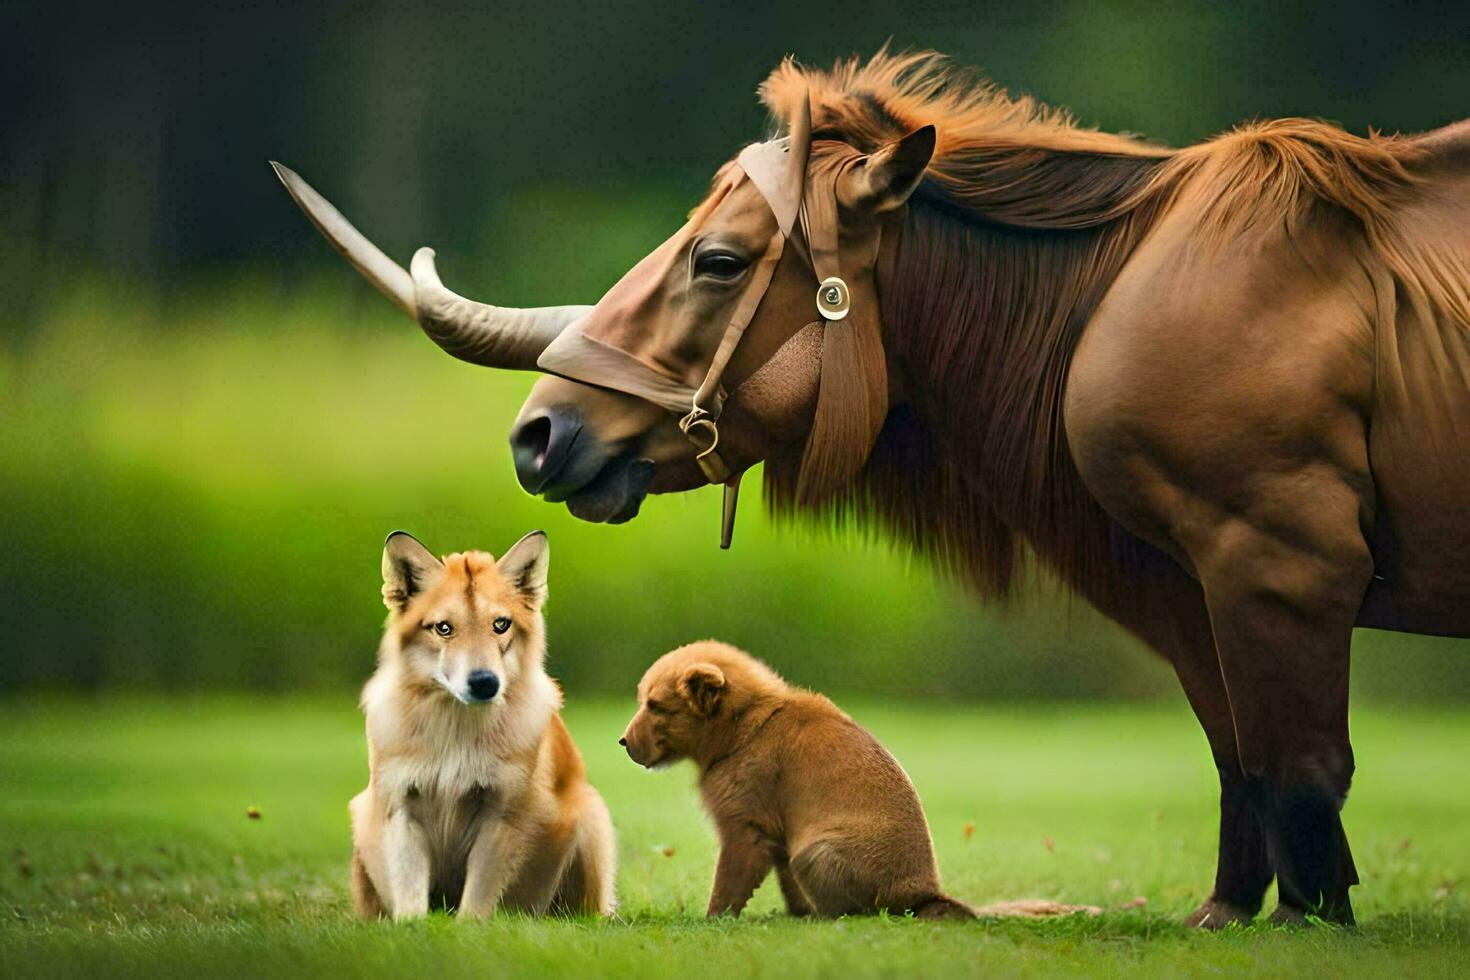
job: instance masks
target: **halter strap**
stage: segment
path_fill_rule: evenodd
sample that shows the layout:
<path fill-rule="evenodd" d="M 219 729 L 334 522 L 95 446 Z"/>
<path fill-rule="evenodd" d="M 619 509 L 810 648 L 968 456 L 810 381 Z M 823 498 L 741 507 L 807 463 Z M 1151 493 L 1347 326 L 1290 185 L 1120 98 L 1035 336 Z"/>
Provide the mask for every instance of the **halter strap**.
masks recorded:
<path fill-rule="evenodd" d="M 718 452 L 719 434 L 718 422 L 728 395 L 720 384 L 724 373 L 767 291 L 784 248 L 787 229 L 778 228 L 757 264 L 751 282 L 731 318 L 705 377 L 692 398 L 691 410 L 680 421 L 680 428 L 697 449 L 696 461 L 710 483 L 725 485 L 720 548 L 728 549 L 731 543 L 741 474 L 735 473 Z M 840 248 L 835 179 L 831 187 L 812 194 L 803 193 L 796 218 L 800 225 L 813 271 L 819 282 L 815 303 L 820 317 L 830 323 L 846 318 L 850 308 L 850 290 L 840 275 Z"/>

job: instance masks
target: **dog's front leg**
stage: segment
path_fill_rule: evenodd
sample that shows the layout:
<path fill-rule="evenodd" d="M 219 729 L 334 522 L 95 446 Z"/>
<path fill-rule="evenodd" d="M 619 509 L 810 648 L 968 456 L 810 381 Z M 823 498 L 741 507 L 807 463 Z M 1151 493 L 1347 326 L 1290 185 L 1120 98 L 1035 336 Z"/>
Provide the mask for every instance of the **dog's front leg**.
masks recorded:
<path fill-rule="evenodd" d="M 773 866 L 770 850 L 747 828 L 721 828 L 721 845 L 712 892 L 707 912 L 709 916 L 728 914 L 738 916 Z"/>
<path fill-rule="evenodd" d="M 384 828 L 384 853 L 388 883 L 388 903 L 394 920 L 423 916 L 427 913 L 431 868 L 429 845 L 426 832 L 422 825 L 409 814 L 407 807 L 399 806 L 389 813 Z"/>
<path fill-rule="evenodd" d="M 491 818 L 482 825 L 471 848 L 467 864 L 465 883 L 458 913 L 461 917 L 476 918 L 488 916 L 493 913 L 510 883 L 516 879 L 527 857 L 529 842 L 525 833 L 501 818 Z"/>

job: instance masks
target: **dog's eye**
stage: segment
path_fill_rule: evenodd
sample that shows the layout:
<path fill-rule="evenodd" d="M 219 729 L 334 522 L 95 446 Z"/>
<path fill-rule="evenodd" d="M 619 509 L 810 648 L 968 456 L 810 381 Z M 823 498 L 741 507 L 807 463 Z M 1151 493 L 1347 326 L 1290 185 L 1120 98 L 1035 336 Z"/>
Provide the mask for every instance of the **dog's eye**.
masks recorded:
<path fill-rule="evenodd" d="M 510 627 L 512 622 L 510 618 L 504 616 L 500 616 L 493 621 L 492 626 L 495 633 L 500 634 L 504 634 Z"/>
<path fill-rule="evenodd" d="M 453 628 L 451 624 L 446 621 L 438 621 L 431 626 L 434 632 L 441 637 L 447 637 L 453 634 Z"/>
<path fill-rule="evenodd" d="M 739 276 L 748 266 L 747 260 L 733 253 L 726 251 L 709 251 L 696 257 L 694 270 L 696 275 L 722 280 L 730 280 Z"/>

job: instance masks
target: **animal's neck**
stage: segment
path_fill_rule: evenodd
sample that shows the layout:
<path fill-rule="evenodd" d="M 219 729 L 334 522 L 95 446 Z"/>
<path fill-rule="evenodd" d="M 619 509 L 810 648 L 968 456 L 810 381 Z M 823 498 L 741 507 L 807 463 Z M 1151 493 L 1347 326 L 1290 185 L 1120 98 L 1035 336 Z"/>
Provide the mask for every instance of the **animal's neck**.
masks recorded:
<path fill-rule="evenodd" d="M 755 737 L 781 708 L 782 704 L 779 697 L 764 695 L 755 697 L 733 709 L 726 707 L 731 714 L 724 724 L 708 725 L 704 736 L 691 754 L 693 759 L 702 772 L 707 772 Z"/>
<path fill-rule="evenodd" d="M 1152 207 L 1139 207 L 1091 227 L 1072 230 L 1010 228 L 978 222 L 931 202 L 915 201 L 909 207 L 896 255 L 880 279 L 886 348 L 904 389 L 904 403 L 896 408 L 867 468 L 868 498 L 889 500 L 878 506 L 892 529 L 964 574 L 985 592 L 1005 592 L 1018 558 L 1017 535 L 1069 583 L 1104 572 L 1110 532 L 1105 516 L 1083 487 L 1070 458 L 1062 426 L 1063 393 L 1069 361 L 1083 329 L 1152 219 Z"/>

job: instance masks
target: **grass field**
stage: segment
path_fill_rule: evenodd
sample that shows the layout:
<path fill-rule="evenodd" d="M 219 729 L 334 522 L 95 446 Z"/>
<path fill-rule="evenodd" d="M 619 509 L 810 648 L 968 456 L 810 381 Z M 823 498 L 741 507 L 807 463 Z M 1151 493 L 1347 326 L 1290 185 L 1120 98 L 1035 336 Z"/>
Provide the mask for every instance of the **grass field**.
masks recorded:
<path fill-rule="evenodd" d="M 1210 936 L 1177 925 L 1206 889 L 1214 869 L 1214 782 L 1201 737 L 1185 712 L 1170 707 L 940 708 L 847 704 L 904 762 L 924 797 L 948 889 L 971 902 L 1037 896 L 1106 906 L 1103 917 L 1032 923 L 933 924 L 894 919 L 805 922 L 783 918 L 770 882 L 740 921 L 702 920 L 715 852 L 686 768 L 650 774 L 629 763 L 615 743 L 630 703 L 574 701 L 566 717 L 613 812 L 620 837 L 620 914 L 615 922 L 535 921 L 511 916 L 473 925 L 440 915 L 409 925 L 354 922 L 345 886 L 348 840 L 344 803 L 364 782 L 365 754 L 353 701 L 180 699 L 17 700 L 0 701 L 0 912 L 0 972 L 9 975 L 355 975 L 389 970 L 434 975 L 588 975 L 817 976 L 1071 973 L 1453 975 L 1470 963 L 1470 829 L 1470 715 L 1462 713 L 1362 714 L 1354 721 L 1360 771 L 1347 819 L 1364 882 L 1356 893 L 1360 929 L 1287 932 L 1262 925 Z"/>

